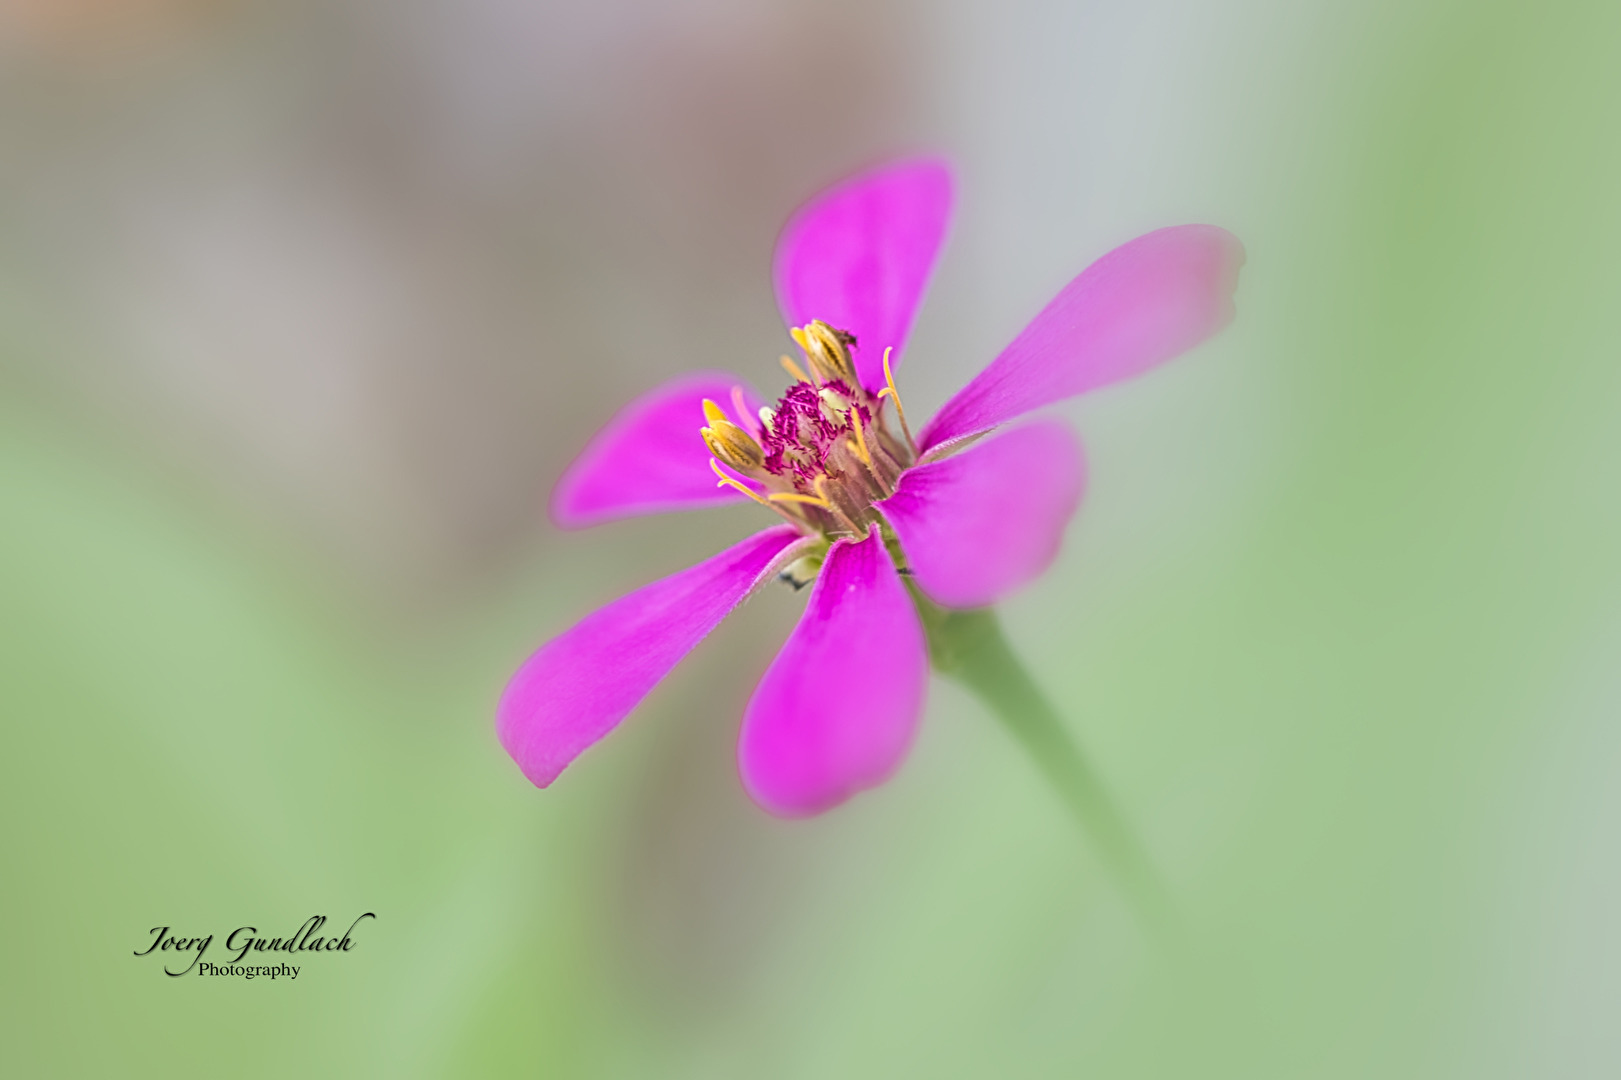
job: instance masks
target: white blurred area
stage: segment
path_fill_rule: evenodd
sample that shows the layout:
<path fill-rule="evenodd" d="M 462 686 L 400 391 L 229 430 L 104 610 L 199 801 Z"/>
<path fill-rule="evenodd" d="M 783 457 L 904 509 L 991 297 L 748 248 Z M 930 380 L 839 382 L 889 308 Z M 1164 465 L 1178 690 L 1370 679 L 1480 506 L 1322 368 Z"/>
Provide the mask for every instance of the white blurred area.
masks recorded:
<path fill-rule="evenodd" d="M 951 154 L 961 176 L 957 222 L 918 330 L 902 388 L 924 416 L 976 370 L 1074 273 L 1111 246 L 1161 225 L 1213 220 L 1255 245 L 1317 223 L 1291 219 L 1302 163 L 1267 153 L 1298 138 L 1342 72 L 1302 43 L 1345 37 L 1353 17 L 1254 4 L 1239 11 L 1173 0 L 1147 4 L 774 0 L 567 0 L 7 0 L 0 26 L 0 286 L 1 379 L 41 394 L 200 482 L 274 539 L 293 543 L 388 607 L 456 596 L 561 541 L 543 518 L 548 488 L 582 442 L 628 397 L 690 367 L 729 367 L 776 391 L 774 359 L 787 345 L 769 287 L 770 246 L 788 211 L 824 184 L 870 161 L 922 148 Z M 1122 523 L 1087 540 L 1092 552 L 1148 566 L 1158 545 L 1225 542 L 1198 529 L 1231 530 L 1291 435 L 1274 373 L 1241 372 L 1242 341 L 1195 365 L 1193 393 L 1141 393 L 1085 419 L 1093 447 L 1119 442 L 1117 482 L 1089 495 L 1101 521 Z M 1246 272 L 1300 285 L 1274 256 Z"/>
<path fill-rule="evenodd" d="M 519 0 L 5 0 L 0 24 L 0 292 L 4 292 L 4 379 L 151 448 L 263 523 L 384 593 L 432 592 L 498 565 L 519 544 L 545 543 L 544 498 L 563 462 L 625 396 L 687 368 L 709 365 L 765 372 L 781 346 L 766 272 L 771 242 L 787 207 L 851 165 L 884 153 L 917 129 L 919 34 L 897 4 L 741 1 L 530 3 Z"/>

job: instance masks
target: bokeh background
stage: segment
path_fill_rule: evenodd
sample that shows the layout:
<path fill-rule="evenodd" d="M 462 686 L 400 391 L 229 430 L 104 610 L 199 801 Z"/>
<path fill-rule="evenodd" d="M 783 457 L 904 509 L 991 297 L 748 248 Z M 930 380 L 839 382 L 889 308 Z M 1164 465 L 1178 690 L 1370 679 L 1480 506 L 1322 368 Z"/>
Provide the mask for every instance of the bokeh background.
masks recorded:
<path fill-rule="evenodd" d="M 1621 1071 L 1621 95 L 1621 7 L 1614 3 L 946 0 L 5 0 L 0 6 L 0 853 L 5 951 L 0 1066 L 8 1076 L 1082 1077 L 1610 1077 Z M 731 746 L 744 700 L 804 599 L 779 589 L 752 600 L 613 736 L 544 793 L 527 785 L 493 739 L 492 705 L 525 653 L 601 601 L 694 561 L 759 524 L 749 509 L 644 520 L 562 535 L 544 520 L 545 494 L 580 443 L 628 396 L 690 366 L 730 366 L 769 386 L 784 342 L 766 276 L 774 232 L 798 201 L 855 166 L 922 147 L 959 162 L 960 212 L 903 377 L 910 409 L 926 416 L 1096 254 L 1154 226 L 1221 223 L 1248 245 L 1237 323 L 1215 342 L 1143 378 L 1062 407 L 1088 441 L 1092 486 L 1055 571 L 1004 609 L 1010 635 L 1111 784 L 1172 886 L 1185 932 L 1149 935 L 1028 758 L 970 697 L 936 680 L 920 745 L 896 781 L 817 821 L 784 824 L 753 810 L 736 783 Z M 157 924 L 200 934 L 376 911 L 351 955 L 307 961 L 299 980 L 167 979 L 135 951 Z"/>

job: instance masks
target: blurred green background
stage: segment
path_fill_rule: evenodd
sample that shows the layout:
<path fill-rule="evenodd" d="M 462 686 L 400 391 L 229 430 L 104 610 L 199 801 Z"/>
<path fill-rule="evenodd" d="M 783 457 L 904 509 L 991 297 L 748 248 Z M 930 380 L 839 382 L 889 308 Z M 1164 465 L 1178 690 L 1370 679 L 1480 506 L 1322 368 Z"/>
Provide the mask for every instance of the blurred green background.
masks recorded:
<path fill-rule="evenodd" d="M 150 0 L 9 0 L 0 13 L 0 690 L 4 969 L 0 1067 L 8 1076 L 1107 1077 L 1597 1077 L 1621 1074 L 1621 343 L 1621 5 L 1598 3 L 863 3 Z M 754 810 L 736 784 L 731 747 L 742 704 L 804 598 L 772 589 L 734 617 L 614 735 L 543 793 L 525 783 L 492 736 L 495 697 L 526 652 L 601 601 L 694 561 L 759 524 L 749 510 L 635 521 L 565 536 L 544 521 L 545 492 L 575 449 L 627 396 L 689 366 L 732 366 L 767 387 L 784 344 L 765 274 L 775 230 L 797 201 L 856 164 L 915 146 L 944 149 L 961 165 L 960 213 L 902 382 L 921 416 L 982 365 L 1069 276 L 1110 246 L 1159 225 L 1210 220 L 1249 247 L 1235 326 L 1208 346 L 1138 381 L 1063 407 L 1089 444 L 1092 489 L 1052 575 L 1004 608 L 1009 633 L 1112 785 L 1172 885 L 1187 931 L 1176 943 L 1149 938 L 1030 762 L 973 700 L 937 679 L 918 749 L 895 782 L 812 822 L 781 823 Z M 164 978 L 144 949 L 149 931 L 286 933 L 317 912 L 342 925 L 365 910 L 354 953 L 306 960 L 298 980 Z"/>

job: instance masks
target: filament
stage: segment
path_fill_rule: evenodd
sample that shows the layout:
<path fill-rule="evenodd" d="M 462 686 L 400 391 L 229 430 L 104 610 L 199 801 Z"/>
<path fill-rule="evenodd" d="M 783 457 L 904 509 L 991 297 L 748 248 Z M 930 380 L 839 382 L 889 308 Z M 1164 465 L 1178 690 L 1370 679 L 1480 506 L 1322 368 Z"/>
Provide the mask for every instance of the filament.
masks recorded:
<path fill-rule="evenodd" d="M 772 493 L 765 498 L 771 502 L 793 502 L 814 505 L 827 510 L 833 510 L 832 505 L 824 498 L 796 493 Z"/>
<path fill-rule="evenodd" d="M 850 410 L 850 416 L 855 438 L 855 449 L 862 462 L 870 468 L 872 464 L 872 459 L 865 440 L 861 418 L 856 408 L 852 406 Z"/>
<path fill-rule="evenodd" d="M 799 366 L 789 357 L 785 355 L 780 358 L 780 363 L 787 373 L 798 382 L 815 385 Z"/>
<path fill-rule="evenodd" d="M 891 347 L 886 347 L 883 358 L 883 366 L 886 382 L 885 388 L 879 391 L 878 395 L 880 399 L 887 395 L 893 400 L 902 429 L 910 448 L 914 454 L 918 454 L 918 447 L 907 423 L 901 401 L 893 379 L 890 361 Z"/>
<path fill-rule="evenodd" d="M 710 458 L 710 464 L 719 481 L 717 487 L 731 487 L 762 505 L 770 505 L 767 500 L 734 478 L 724 473 L 716 459 Z"/>

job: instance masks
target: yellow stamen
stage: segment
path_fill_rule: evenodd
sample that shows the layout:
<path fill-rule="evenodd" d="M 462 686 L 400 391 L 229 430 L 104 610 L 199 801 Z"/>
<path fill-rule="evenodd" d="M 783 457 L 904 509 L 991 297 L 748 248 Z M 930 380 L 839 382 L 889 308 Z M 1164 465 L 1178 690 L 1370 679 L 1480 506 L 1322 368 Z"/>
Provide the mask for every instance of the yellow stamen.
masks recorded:
<path fill-rule="evenodd" d="M 879 391 L 878 398 L 883 398 L 886 394 L 893 400 L 903 432 L 914 454 L 918 452 L 918 448 L 907 423 L 899 395 L 895 385 L 891 369 L 890 358 L 891 347 L 886 347 L 883 358 L 883 368 L 886 380 L 886 387 Z"/>
<path fill-rule="evenodd" d="M 792 331 L 795 340 L 805 352 L 809 368 L 812 373 L 826 380 L 838 380 L 850 384 L 855 383 L 855 375 L 847 348 L 845 335 L 821 320 L 813 320 L 806 325 Z"/>
<path fill-rule="evenodd" d="M 864 465 L 871 466 L 872 460 L 864 437 L 863 426 L 860 415 L 856 409 L 852 407 L 849 414 L 855 437 L 855 450 Z"/>
<path fill-rule="evenodd" d="M 822 379 L 828 378 L 827 364 L 820 358 L 819 345 L 812 335 L 810 326 L 789 326 L 788 334 L 806 355 L 806 366 L 811 372 L 811 379 L 801 379 L 801 383 L 810 383 L 814 386 L 820 386 Z M 833 378 L 839 375 L 834 371 Z"/>
<path fill-rule="evenodd" d="M 714 400 L 705 398 L 701 405 L 709 426 L 700 428 L 700 435 L 714 456 L 733 468 L 745 471 L 759 467 L 763 460 L 763 453 L 752 435 L 742 427 L 728 419 L 726 413 Z M 736 399 L 741 400 L 741 390 L 736 388 L 732 396 Z"/>
<path fill-rule="evenodd" d="M 710 463 L 712 469 L 718 477 L 717 487 L 732 487 L 762 505 L 770 505 L 767 500 L 740 482 L 724 473 L 716 459 L 711 458 Z"/>
<path fill-rule="evenodd" d="M 774 493 L 765 497 L 772 502 L 794 502 L 814 505 L 829 510 L 833 509 L 831 504 L 824 498 L 796 493 Z"/>
<path fill-rule="evenodd" d="M 809 384 L 813 382 L 792 359 L 785 355 L 780 358 L 780 363 L 787 373 L 798 382 Z"/>
<path fill-rule="evenodd" d="M 741 428 L 727 421 L 716 421 L 715 427 L 700 428 L 699 434 L 713 456 L 733 468 L 746 473 L 762 466 L 764 458 L 763 451 L 750 435 Z"/>

